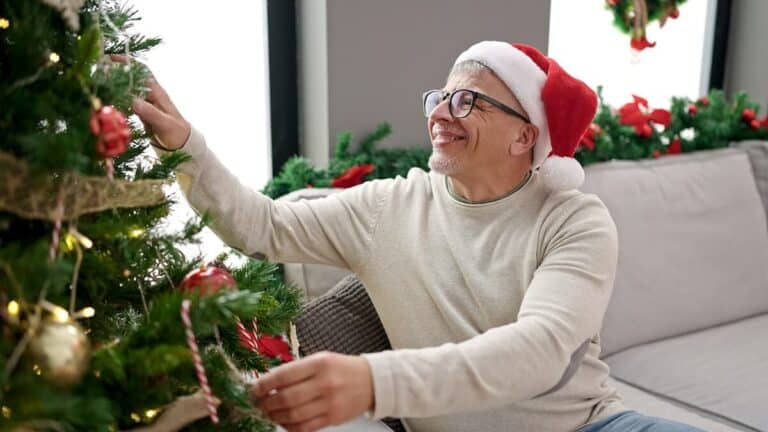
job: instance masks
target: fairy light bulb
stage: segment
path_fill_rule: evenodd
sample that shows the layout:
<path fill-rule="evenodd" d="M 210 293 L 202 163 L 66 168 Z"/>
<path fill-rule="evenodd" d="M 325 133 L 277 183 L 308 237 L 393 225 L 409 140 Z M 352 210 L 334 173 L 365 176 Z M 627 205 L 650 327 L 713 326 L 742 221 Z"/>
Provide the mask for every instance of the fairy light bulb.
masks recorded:
<path fill-rule="evenodd" d="M 8 29 L 10 26 L 10 22 L 8 19 L 0 17 L 0 29 Z"/>

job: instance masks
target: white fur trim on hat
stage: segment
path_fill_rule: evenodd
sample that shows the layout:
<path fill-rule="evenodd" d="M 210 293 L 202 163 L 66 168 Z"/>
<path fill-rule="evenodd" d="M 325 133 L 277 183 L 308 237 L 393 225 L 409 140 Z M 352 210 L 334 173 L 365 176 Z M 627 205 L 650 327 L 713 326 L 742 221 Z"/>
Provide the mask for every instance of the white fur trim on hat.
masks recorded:
<path fill-rule="evenodd" d="M 544 105 L 541 99 L 541 92 L 547 77 L 543 70 L 527 55 L 509 43 L 497 41 L 483 41 L 473 45 L 459 55 L 454 64 L 470 60 L 477 61 L 492 70 L 507 86 L 513 93 L 529 116 L 530 120 L 539 130 L 538 140 L 534 148 L 533 168 L 537 169 L 544 163 L 551 151 L 551 145 L 548 124 Z"/>
<path fill-rule="evenodd" d="M 584 183 L 585 174 L 583 168 L 575 158 L 552 155 L 546 158 L 539 171 L 541 179 L 546 187 L 551 190 L 570 190 L 579 188 Z"/>

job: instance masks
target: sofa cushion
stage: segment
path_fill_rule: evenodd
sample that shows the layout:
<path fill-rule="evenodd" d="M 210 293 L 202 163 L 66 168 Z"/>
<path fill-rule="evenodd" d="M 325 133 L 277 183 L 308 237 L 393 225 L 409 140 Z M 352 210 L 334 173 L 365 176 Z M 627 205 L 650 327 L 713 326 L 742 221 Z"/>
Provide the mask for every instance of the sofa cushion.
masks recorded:
<path fill-rule="evenodd" d="M 759 316 L 698 332 L 632 348 L 605 358 L 616 378 L 651 393 L 663 395 L 686 405 L 717 415 L 729 421 L 759 430 L 768 430 L 768 410 L 766 406 L 768 395 L 768 346 L 765 339 L 768 332 L 768 313 Z"/>
<path fill-rule="evenodd" d="M 651 416 L 658 417 L 683 423 L 710 432 L 728 432 L 755 431 L 751 428 L 747 428 L 711 414 L 667 398 L 662 395 L 654 395 L 624 382 L 612 378 L 610 384 L 616 388 L 627 408 Z"/>
<path fill-rule="evenodd" d="M 604 356 L 640 344 L 721 324 L 768 311 L 768 238 L 765 213 L 754 181 L 749 159 L 742 149 L 722 149 L 647 161 L 616 161 L 587 167 L 583 191 L 597 194 L 607 206 L 617 225 L 619 241 L 619 260 L 612 298 L 606 313 L 601 336 Z"/>
<path fill-rule="evenodd" d="M 768 141 L 762 141 L 749 140 L 733 143 L 736 148 L 740 148 L 747 152 L 751 163 L 756 185 L 762 199 L 767 215 L 768 213 Z"/>

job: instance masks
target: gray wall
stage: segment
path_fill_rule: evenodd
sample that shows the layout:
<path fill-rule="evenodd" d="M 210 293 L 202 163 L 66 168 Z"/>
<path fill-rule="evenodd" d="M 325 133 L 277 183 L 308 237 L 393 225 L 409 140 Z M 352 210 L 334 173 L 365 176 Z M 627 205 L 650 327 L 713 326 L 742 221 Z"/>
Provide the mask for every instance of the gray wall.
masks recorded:
<path fill-rule="evenodd" d="M 350 129 L 359 140 L 380 122 L 387 121 L 393 125 L 393 135 L 380 145 L 384 147 L 400 147 L 418 144 L 429 145 L 420 104 L 421 93 L 426 89 L 442 87 L 449 69 L 458 54 L 474 42 L 487 39 L 515 41 L 531 44 L 545 51 L 548 43 L 550 1 L 544 0 L 298 0 L 300 93 L 301 151 L 318 163 L 325 163 L 339 133 Z"/>
<path fill-rule="evenodd" d="M 765 109 L 768 104 L 768 56 L 766 52 L 768 45 L 768 29 L 764 23 L 768 15 L 768 1 L 762 0 L 733 0 L 729 40 L 727 52 L 725 88 L 729 95 L 739 91 L 746 91 L 752 100 L 759 103 Z"/>

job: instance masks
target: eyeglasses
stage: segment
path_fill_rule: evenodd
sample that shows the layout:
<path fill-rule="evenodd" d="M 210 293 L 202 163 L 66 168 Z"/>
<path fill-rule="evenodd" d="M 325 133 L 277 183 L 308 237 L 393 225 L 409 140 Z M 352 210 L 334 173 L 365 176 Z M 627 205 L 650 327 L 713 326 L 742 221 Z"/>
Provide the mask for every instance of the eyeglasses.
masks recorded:
<path fill-rule="evenodd" d="M 476 99 L 481 99 L 498 108 L 504 112 L 520 119 L 527 123 L 530 123 L 530 119 L 507 105 L 495 99 L 473 90 L 463 89 L 459 89 L 449 92 L 435 89 L 427 91 L 423 95 L 423 107 L 425 116 L 428 118 L 441 102 L 448 98 L 450 102 L 448 106 L 450 114 L 455 118 L 463 118 L 469 115 L 475 105 Z"/>

